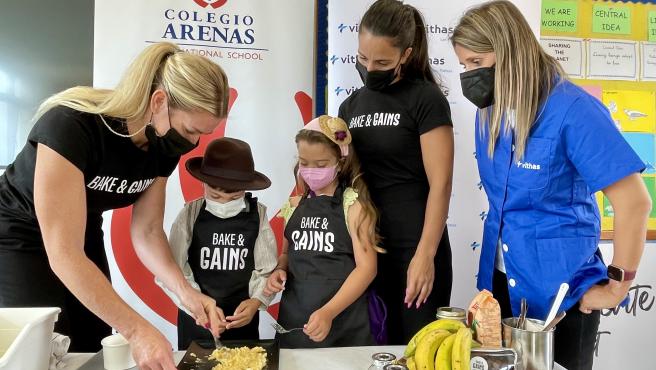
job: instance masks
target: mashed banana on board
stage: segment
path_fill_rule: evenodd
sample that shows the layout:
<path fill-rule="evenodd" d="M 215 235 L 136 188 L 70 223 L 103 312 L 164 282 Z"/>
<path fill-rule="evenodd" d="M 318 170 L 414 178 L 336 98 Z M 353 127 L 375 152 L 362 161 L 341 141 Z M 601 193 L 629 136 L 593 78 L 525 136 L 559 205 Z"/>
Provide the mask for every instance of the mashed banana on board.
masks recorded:
<path fill-rule="evenodd" d="M 220 363 L 214 367 L 213 370 L 261 370 L 265 367 L 267 355 L 265 350 L 261 347 L 255 347 L 251 348 L 247 347 L 231 348 L 222 347 L 222 348 L 213 351 L 209 358 L 210 359 L 216 360 Z"/>

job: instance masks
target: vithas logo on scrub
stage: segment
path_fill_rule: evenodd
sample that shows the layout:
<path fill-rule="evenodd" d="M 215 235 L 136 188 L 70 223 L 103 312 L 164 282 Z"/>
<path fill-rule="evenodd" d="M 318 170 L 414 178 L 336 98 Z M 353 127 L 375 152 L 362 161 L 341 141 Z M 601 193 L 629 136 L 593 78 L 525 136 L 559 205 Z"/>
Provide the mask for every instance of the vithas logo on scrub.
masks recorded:
<path fill-rule="evenodd" d="M 529 162 L 525 162 L 517 161 L 517 167 L 525 169 L 538 171 L 542 169 L 541 168 L 540 164 L 534 164 Z"/>

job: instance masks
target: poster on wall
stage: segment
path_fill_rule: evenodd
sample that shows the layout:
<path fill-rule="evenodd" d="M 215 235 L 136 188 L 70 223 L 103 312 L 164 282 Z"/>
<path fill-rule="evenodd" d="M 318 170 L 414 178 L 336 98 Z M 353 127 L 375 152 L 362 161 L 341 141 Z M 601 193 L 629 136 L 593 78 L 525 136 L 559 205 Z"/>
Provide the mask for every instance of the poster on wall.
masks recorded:
<path fill-rule="evenodd" d="M 541 23 L 542 44 L 558 44 L 558 48 L 545 48 L 551 55 L 560 61 L 572 80 L 604 104 L 619 131 L 644 162 L 647 169 L 641 175 L 653 202 L 656 201 L 655 163 L 656 158 L 656 85 L 653 72 L 656 58 L 652 42 L 656 25 L 656 4 L 613 3 L 596 0 L 542 0 Z M 656 213 L 652 210 L 648 222 L 648 240 L 639 271 L 629 291 L 629 305 L 603 311 L 595 349 L 594 370 L 625 368 L 644 370 L 652 369 L 653 365 L 646 359 L 652 334 L 643 329 L 656 326 L 656 318 L 653 313 L 656 298 L 653 289 L 656 277 L 649 265 L 653 261 L 656 233 Z M 607 197 L 600 192 L 596 194 L 601 218 L 602 238 L 612 240 L 614 227 L 614 210 Z M 607 264 L 612 263 L 613 245 L 610 241 L 602 243 L 601 250 Z M 583 44 L 584 58 L 569 58 L 572 43 Z M 584 75 L 573 73 L 572 63 L 586 71 Z M 569 43 L 558 43 L 553 40 L 565 39 Z"/>
<path fill-rule="evenodd" d="M 293 136 L 312 116 L 315 5 L 311 0 L 284 0 L 273 2 L 263 2 L 255 0 L 165 0 L 159 1 L 97 0 L 95 4 L 94 65 L 94 87 L 111 88 L 118 82 L 123 70 L 144 47 L 162 41 L 176 43 L 186 52 L 204 56 L 219 64 L 228 75 L 230 88 L 230 109 L 228 117 L 213 133 L 202 138 L 199 147 L 181 159 L 181 164 L 190 156 L 201 156 L 210 140 L 224 136 L 236 137 L 250 143 L 256 168 L 273 180 L 269 189 L 255 193 L 260 202 L 268 206 L 268 218 L 279 237 L 282 224 L 275 215 L 293 189 L 294 181 L 292 174 L 296 151 Z M 106 248 L 110 262 L 113 285 L 129 304 L 163 331 L 174 346 L 177 342 L 177 309 L 154 283 L 152 276 L 134 255 L 129 235 L 130 209 L 120 209 L 105 215 Z M 181 165 L 168 180 L 165 220 L 165 228 L 167 232 L 184 203 L 202 195 L 201 184 L 191 177 Z M 268 324 L 278 308 L 274 303 L 269 312 L 261 313 L 261 332 L 263 337 L 272 337 L 274 333 Z"/>

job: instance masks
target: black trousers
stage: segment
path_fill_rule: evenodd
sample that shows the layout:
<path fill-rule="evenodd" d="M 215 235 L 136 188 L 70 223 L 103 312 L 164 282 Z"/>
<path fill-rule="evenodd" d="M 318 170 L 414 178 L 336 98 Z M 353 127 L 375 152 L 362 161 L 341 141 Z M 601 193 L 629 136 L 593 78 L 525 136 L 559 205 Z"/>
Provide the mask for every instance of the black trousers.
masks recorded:
<path fill-rule="evenodd" d="M 416 248 L 404 248 L 388 249 L 386 254 L 378 254 L 378 272 L 374 285 L 377 293 L 385 303 L 388 312 L 387 323 L 387 331 L 390 345 L 406 345 L 414 334 L 425 325 L 435 320 L 437 309 L 444 306 L 449 306 L 450 302 L 452 283 L 453 278 L 452 271 L 451 251 L 446 228 L 434 260 L 435 268 L 435 277 L 433 285 L 433 289 L 426 302 L 418 309 L 413 305 L 410 309 L 404 304 L 407 282 L 407 272 L 409 264 L 415 253 Z"/>
<path fill-rule="evenodd" d="M 82 304 L 63 284 L 50 268 L 46 254 L 44 250 L 6 250 L 0 249 L 0 307 L 58 307 L 62 310 L 55 325 L 55 332 L 63 334 L 71 338 L 70 352 L 98 352 L 101 348 L 100 340 L 111 334 L 111 328 Z M 109 270 L 104 250 L 101 245 L 91 251 L 86 252 L 109 279 Z"/>
<path fill-rule="evenodd" d="M 584 314 L 579 309 L 578 303 L 568 310 L 565 317 L 556 327 L 554 335 L 554 360 L 568 370 L 592 370 L 595 344 L 600 320 L 600 311 L 594 311 L 590 314 Z M 495 269 L 493 281 L 493 292 L 494 296 L 499 302 L 501 309 L 502 318 L 513 317 L 511 308 L 506 275 L 502 272 Z"/>

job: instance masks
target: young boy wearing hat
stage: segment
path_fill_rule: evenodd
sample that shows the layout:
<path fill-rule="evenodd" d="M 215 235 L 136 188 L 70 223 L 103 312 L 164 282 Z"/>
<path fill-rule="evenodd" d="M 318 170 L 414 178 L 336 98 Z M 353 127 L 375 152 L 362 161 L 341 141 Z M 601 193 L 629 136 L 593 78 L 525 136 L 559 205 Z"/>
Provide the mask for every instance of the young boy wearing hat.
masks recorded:
<path fill-rule="evenodd" d="M 174 257 L 192 286 L 215 299 L 227 317 L 221 339 L 257 340 L 259 322 L 258 309 L 266 309 L 272 298 L 263 293 L 267 279 L 277 264 L 277 250 L 275 238 L 268 221 L 265 206 L 257 201 L 247 190 L 260 190 L 268 188 L 272 182 L 264 175 L 255 171 L 250 146 L 241 140 L 230 138 L 223 138 L 212 141 L 208 146 L 203 157 L 190 158 L 186 163 L 187 172 L 204 183 L 204 196 L 185 205 L 172 226 L 169 243 Z M 210 331 L 197 325 L 195 319 L 181 308 L 178 313 L 178 349 L 186 349 L 192 340 L 213 340 Z M 182 307 L 175 295 L 167 292 L 178 306 Z"/>

